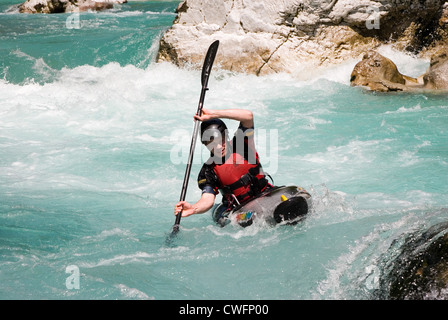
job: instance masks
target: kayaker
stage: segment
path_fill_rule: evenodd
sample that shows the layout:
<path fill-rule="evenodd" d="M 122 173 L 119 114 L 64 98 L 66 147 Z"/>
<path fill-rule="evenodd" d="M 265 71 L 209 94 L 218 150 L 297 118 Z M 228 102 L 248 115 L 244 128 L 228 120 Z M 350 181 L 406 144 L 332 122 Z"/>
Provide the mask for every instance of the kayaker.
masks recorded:
<path fill-rule="evenodd" d="M 250 110 L 238 109 L 212 110 L 202 109 L 202 116 L 194 115 L 195 120 L 201 121 L 201 141 L 210 152 L 210 157 L 203 165 L 198 176 L 198 185 L 202 192 L 201 198 L 193 205 L 185 201 L 179 201 L 175 206 L 175 215 L 182 211 L 182 217 L 206 212 L 212 208 L 217 194 L 222 193 L 223 198 L 220 212 L 215 213 L 215 222 L 237 205 L 248 200 L 273 187 L 267 180 L 255 148 L 254 137 L 254 127 L 253 114 Z M 239 126 L 232 139 L 229 140 L 228 130 L 221 118 L 239 121 Z"/>

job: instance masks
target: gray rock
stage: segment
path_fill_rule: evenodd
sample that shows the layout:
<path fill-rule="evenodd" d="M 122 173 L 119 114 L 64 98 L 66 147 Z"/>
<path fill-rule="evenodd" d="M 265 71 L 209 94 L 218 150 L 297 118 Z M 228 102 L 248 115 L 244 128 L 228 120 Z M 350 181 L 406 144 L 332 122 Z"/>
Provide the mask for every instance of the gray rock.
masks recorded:
<path fill-rule="evenodd" d="M 214 40 L 220 40 L 220 47 L 216 63 L 223 69 L 260 75 L 278 72 L 286 72 L 303 77 L 304 70 L 311 70 L 315 67 L 332 65 L 351 59 L 357 59 L 366 52 L 392 40 L 405 50 L 419 52 L 433 45 L 441 37 L 435 37 L 440 33 L 444 0 L 338 0 L 217 0 L 204 2 L 203 0 L 184 0 L 177 8 L 178 15 L 170 29 L 166 32 L 161 40 L 158 61 L 170 61 L 180 66 L 201 65 L 204 53 Z"/>
<path fill-rule="evenodd" d="M 127 0 L 27 0 L 19 6 L 19 12 L 24 13 L 54 13 L 75 12 L 91 10 L 99 11 L 100 10 L 109 9 L 113 8 L 113 4 L 121 4 L 127 2 Z"/>
<path fill-rule="evenodd" d="M 418 232 L 408 235 L 402 239 L 397 239 L 397 242 L 392 244 L 387 255 L 391 255 L 381 267 L 382 271 L 382 275 L 380 279 L 380 287 L 377 294 L 377 299 L 406 300 L 446 300 L 448 297 L 448 235 L 447 231 L 448 226 L 448 222 L 443 222 L 429 228 L 422 233 Z"/>

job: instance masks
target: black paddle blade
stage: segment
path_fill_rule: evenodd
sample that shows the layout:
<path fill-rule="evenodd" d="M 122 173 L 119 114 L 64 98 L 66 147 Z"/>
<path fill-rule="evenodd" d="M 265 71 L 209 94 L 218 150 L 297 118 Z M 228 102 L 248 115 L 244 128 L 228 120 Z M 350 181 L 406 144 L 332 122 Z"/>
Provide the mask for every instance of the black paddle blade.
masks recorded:
<path fill-rule="evenodd" d="M 173 225 L 171 234 L 169 236 L 169 240 L 171 240 L 176 236 L 179 231 L 180 227 L 180 220 L 182 213 L 181 211 L 176 217 L 175 224 Z"/>
<path fill-rule="evenodd" d="M 174 240 L 177 236 L 177 234 L 179 230 L 179 225 L 177 224 L 176 223 L 173 227 L 172 232 L 169 234 L 167 236 L 165 240 L 165 245 L 172 247 L 174 243 Z"/>
<path fill-rule="evenodd" d="M 219 44 L 219 40 L 215 40 L 210 46 L 207 52 L 204 62 L 202 70 L 201 82 L 203 87 L 207 87 L 208 81 L 214 61 L 215 59 Z"/>

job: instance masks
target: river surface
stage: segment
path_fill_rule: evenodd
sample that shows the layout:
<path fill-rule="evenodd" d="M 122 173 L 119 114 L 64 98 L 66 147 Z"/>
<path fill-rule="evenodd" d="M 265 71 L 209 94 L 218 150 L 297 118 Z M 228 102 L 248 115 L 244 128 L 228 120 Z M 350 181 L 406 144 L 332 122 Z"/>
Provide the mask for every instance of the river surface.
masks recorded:
<path fill-rule="evenodd" d="M 304 72 L 301 78 L 281 74 L 259 77 L 213 69 L 205 102 L 205 108 L 246 108 L 254 112 L 256 141 L 262 164 L 277 185 L 298 185 L 309 191 L 313 198 L 313 207 L 306 220 L 294 226 L 257 223 L 247 228 L 232 224 L 222 228 L 212 223 L 211 212 L 182 219 L 179 235 L 168 246 L 166 240 L 174 222 L 174 205 L 180 196 L 201 85 L 199 70 L 178 68 L 170 64 L 155 62 L 159 41 L 174 19 L 177 1 L 133 1 L 108 11 L 93 13 L 42 15 L 18 14 L 13 0 L 0 0 L 0 299 L 373 299 L 383 273 L 382 267 L 397 249 L 392 244 L 448 219 L 448 96 L 425 94 L 377 94 L 349 86 L 350 73 L 357 61 L 349 61 L 334 68 Z M 425 71 L 430 62 L 383 46 L 379 51 L 395 62 L 402 73 L 416 77 Z M 195 180 L 202 164 L 209 156 L 206 151 L 198 142 L 186 199 L 192 203 L 201 196 Z M 228 128 L 235 130 L 238 124 L 228 120 Z"/>

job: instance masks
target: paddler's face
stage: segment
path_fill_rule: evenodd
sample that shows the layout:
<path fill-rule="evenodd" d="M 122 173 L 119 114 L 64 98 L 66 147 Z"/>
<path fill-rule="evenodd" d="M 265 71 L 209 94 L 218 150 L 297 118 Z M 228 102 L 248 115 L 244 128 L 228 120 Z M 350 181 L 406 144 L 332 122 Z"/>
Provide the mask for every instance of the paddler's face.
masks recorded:
<path fill-rule="evenodd" d="M 204 143 L 208 150 L 215 156 L 220 156 L 224 157 L 226 153 L 226 135 L 222 135 L 221 139 L 219 138 L 213 139 L 209 141 Z"/>

